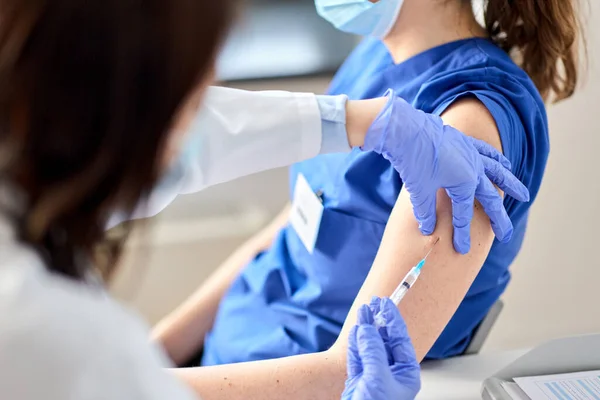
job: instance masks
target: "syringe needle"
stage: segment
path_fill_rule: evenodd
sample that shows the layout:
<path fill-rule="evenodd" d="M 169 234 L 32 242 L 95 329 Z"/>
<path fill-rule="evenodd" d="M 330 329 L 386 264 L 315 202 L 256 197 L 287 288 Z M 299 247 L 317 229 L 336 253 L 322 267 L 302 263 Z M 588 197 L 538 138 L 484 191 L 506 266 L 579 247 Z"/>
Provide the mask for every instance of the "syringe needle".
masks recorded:
<path fill-rule="evenodd" d="M 397 306 L 411 287 L 412 287 L 419 277 L 421 269 L 425 263 L 425 261 L 432 251 L 435 246 L 440 240 L 439 236 L 432 245 L 430 249 L 417 265 L 410 270 L 394 291 L 390 297 L 393 303 Z M 385 326 L 386 322 L 385 318 L 383 317 L 382 310 L 374 316 L 375 326 L 379 328 Z"/>
<path fill-rule="evenodd" d="M 423 259 L 424 260 L 426 260 L 429 255 L 430 255 L 433 250 L 435 246 L 440 240 L 439 236 L 434 243 L 432 245 L 430 249 L 427 253 Z"/>

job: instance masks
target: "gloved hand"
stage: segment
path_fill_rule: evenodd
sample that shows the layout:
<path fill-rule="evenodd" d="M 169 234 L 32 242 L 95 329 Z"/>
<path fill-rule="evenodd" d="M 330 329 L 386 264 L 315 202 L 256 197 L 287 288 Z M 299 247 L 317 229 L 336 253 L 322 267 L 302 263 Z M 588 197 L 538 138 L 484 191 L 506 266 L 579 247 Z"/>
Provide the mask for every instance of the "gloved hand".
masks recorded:
<path fill-rule="evenodd" d="M 498 151 L 487 143 L 470 137 L 443 123 L 441 118 L 416 109 L 392 92 L 388 91 L 389 100 L 367 133 L 363 150 L 379 153 L 390 162 L 398 172 L 410 197 L 421 232 L 426 235 L 432 234 L 436 225 L 436 194 L 439 189 L 445 189 L 452 202 L 454 232 L 453 241 L 456 251 L 465 255 L 470 249 L 470 226 L 473 215 L 475 198 L 479 201 L 489 218 L 496 237 L 503 242 L 509 242 L 513 232 L 513 226 L 503 205 L 503 199 L 492 184 L 497 185 L 502 191 L 520 201 L 529 201 L 529 191 L 510 171 L 510 162 Z"/>
<path fill-rule="evenodd" d="M 420 368 L 403 319 L 393 302 L 387 298 L 381 299 L 374 297 L 369 306 L 364 305 L 359 309 L 357 325 L 351 330 L 349 337 L 348 358 L 347 362 L 348 376 L 345 389 L 342 395 L 343 400 L 413 400 L 420 389 Z M 387 325 L 378 331 L 374 324 L 373 316 L 377 314 L 381 309 Z"/>

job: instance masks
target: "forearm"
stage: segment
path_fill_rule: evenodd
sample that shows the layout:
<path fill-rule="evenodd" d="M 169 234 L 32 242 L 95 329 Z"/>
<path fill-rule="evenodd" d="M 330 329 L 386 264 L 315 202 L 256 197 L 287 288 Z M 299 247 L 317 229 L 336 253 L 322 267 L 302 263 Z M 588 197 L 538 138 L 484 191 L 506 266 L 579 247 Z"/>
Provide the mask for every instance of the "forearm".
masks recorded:
<path fill-rule="evenodd" d="M 287 400 L 339 399 L 343 389 L 346 375 L 344 360 L 335 353 L 331 352 L 323 352 L 271 360 L 225 365 L 214 367 L 207 367 L 173 370 L 174 374 L 191 386 L 203 400 L 246 400 L 251 399 L 271 400 L 289 399 Z"/>
<path fill-rule="evenodd" d="M 202 347 L 204 336 L 212 327 L 220 301 L 245 265 L 259 253 L 270 246 L 275 236 L 287 222 L 289 211 L 289 204 L 272 222 L 238 249 L 205 281 L 199 289 L 174 311 L 157 324 L 152 333 L 153 339 L 161 343 L 175 364 L 179 365 L 189 360 Z"/>

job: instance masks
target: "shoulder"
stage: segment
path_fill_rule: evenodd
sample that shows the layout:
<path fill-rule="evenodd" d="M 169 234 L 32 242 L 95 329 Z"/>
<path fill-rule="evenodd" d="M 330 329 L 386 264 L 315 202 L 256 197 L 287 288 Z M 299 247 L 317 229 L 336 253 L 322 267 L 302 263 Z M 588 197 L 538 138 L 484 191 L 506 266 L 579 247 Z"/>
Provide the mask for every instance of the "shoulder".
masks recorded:
<path fill-rule="evenodd" d="M 413 104 L 418 108 L 442 116 L 447 123 L 466 133 L 486 141 L 502 150 L 512 163 L 515 175 L 526 184 L 530 183 L 530 190 L 535 193 L 544 170 L 549 150 L 548 123 L 544 104 L 534 84 L 524 71 L 515 64 L 506 53 L 488 40 L 476 39 L 448 55 L 445 67 L 438 70 L 422 86 Z"/>
<path fill-rule="evenodd" d="M 500 133 L 493 116 L 485 105 L 475 98 L 465 98 L 450 105 L 442 114 L 442 118 L 446 124 L 450 125 L 468 135 L 484 141 L 494 146 L 498 150 L 503 151 L 502 142 L 500 138 Z"/>
<path fill-rule="evenodd" d="M 516 111 L 531 107 L 545 119 L 545 111 L 544 104 L 533 82 L 528 76 L 510 57 L 507 53 L 488 40 L 476 38 L 464 41 L 463 45 L 455 48 L 451 51 L 433 68 L 429 78 L 423 84 L 415 102 L 431 109 L 430 112 L 437 111 L 454 98 L 468 92 L 488 93 L 498 98 L 502 97 L 512 104 Z"/>
<path fill-rule="evenodd" d="M 188 399 L 186 392 L 161 369 L 168 364 L 163 354 L 148 343 L 147 329 L 139 320 L 108 297 L 103 290 L 89 287 L 51 274 L 38 265 L 0 266 L 0 278 L 4 283 L 0 289 L 0 388 L 0 398 L 76 398 L 80 399 L 113 398 L 161 398 L 156 395 Z"/>

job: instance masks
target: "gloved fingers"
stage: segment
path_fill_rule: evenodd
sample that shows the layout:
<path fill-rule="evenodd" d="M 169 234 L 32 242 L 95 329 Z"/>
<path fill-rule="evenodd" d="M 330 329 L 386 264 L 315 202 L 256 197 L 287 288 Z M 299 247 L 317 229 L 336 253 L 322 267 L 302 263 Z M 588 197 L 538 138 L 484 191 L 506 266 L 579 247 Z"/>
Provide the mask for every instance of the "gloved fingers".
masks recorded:
<path fill-rule="evenodd" d="M 436 191 L 428 194 L 417 196 L 410 195 L 411 202 L 413 206 L 414 214 L 419 225 L 419 228 L 423 235 L 431 235 L 435 229 L 437 221 L 437 215 L 436 210 L 437 196 Z"/>
<path fill-rule="evenodd" d="M 410 338 L 408 332 L 405 322 L 396 305 L 389 298 L 384 298 L 381 302 L 382 312 L 387 323 L 386 328 L 388 335 L 388 343 L 392 358 L 392 364 L 413 365 L 416 361 L 416 354 Z"/>
<path fill-rule="evenodd" d="M 358 325 L 354 325 L 351 329 L 349 333 L 348 344 L 347 371 L 349 379 L 357 376 L 362 373 L 363 369 L 358 349 L 357 337 Z"/>
<path fill-rule="evenodd" d="M 357 336 L 358 351 L 362 364 L 364 375 L 372 377 L 380 376 L 383 372 L 388 371 L 389 373 L 389 367 L 388 358 L 382 338 L 376 328 L 372 325 L 358 325 Z"/>
<path fill-rule="evenodd" d="M 417 393 L 419 393 L 421 388 L 421 368 L 419 363 L 415 359 L 413 364 L 407 365 L 396 364 L 390 367 L 390 371 L 397 382 L 399 383 L 405 388 L 412 392 L 412 396 L 406 396 L 406 398 L 414 399 Z"/>
<path fill-rule="evenodd" d="M 530 195 L 528 190 L 525 185 L 521 182 L 508 170 L 498 163 L 491 159 L 483 157 L 484 170 L 487 177 L 503 191 L 508 195 L 522 202 L 528 202 L 530 199 Z"/>
<path fill-rule="evenodd" d="M 362 304 L 358 309 L 357 322 L 358 325 L 369 324 L 373 324 L 374 322 L 374 315 L 372 311 L 371 310 L 370 306 Z"/>
<path fill-rule="evenodd" d="M 466 136 L 468 140 L 482 156 L 488 157 L 500 163 L 505 169 L 511 170 L 512 166 L 510 161 L 499 151 L 491 145 L 484 141 L 468 136 Z"/>
<path fill-rule="evenodd" d="M 370 301 L 369 307 L 371 310 L 373 316 L 378 314 L 380 311 L 381 298 L 380 298 L 377 296 L 372 296 L 371 303 Z"/>
<path fill-rule="evenodd" d="M 513 226 L 504 206 L 502 198 L 490 180 L 482 178 L 476 192 L 476 198 L 481 204 L 483 208 L 490 220 L 492 228 L 498 240 L 504 243 L 508 242 L 511 239 L 513 231 Z"/>
<path fill-rule="evenodd" d="M 470 238 L 470 234 L 471 222 L 473 217 L 474 209 L 475 191 L 469 192 L 462 189 L 447 189 L 446 191 L 450 198 L 452 203 L 453 225 L 454 229 L 453 240 L 454 247 L 456 251 L 462 254 L 466 254 L 469 252 L 471 243 Z"/>
<path fill-rule="evenodd" d="M 396 305 L 388 298 L 382 298 L 380 301 L 380 308 L 383 316 L 386 322 L 386 328 L 388 333 L 390 337 L 400 337 L 405 335 L 406 326 L 402 317 Z"/>

